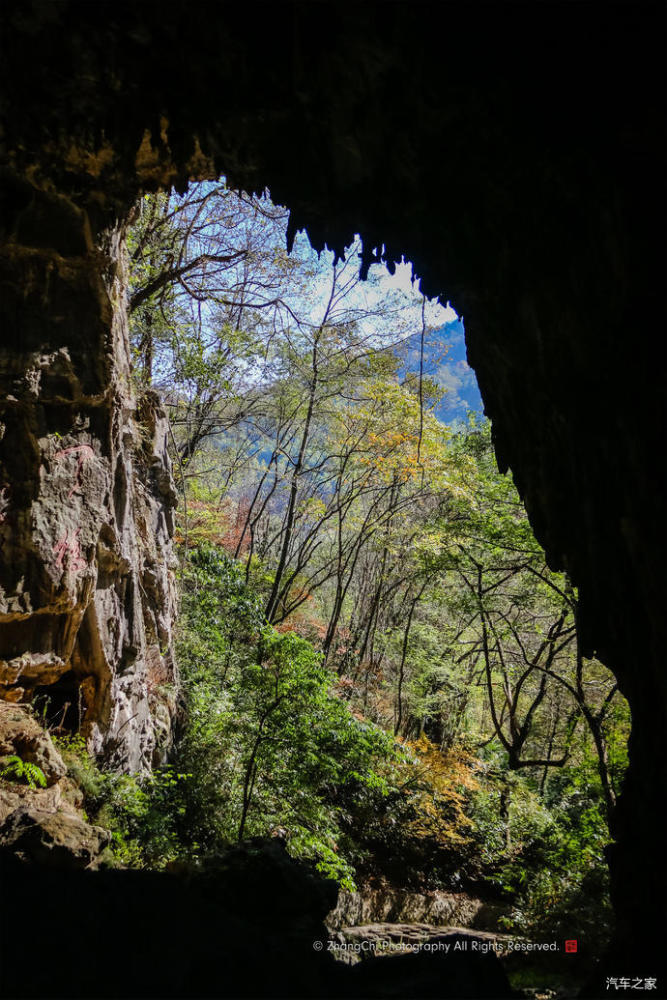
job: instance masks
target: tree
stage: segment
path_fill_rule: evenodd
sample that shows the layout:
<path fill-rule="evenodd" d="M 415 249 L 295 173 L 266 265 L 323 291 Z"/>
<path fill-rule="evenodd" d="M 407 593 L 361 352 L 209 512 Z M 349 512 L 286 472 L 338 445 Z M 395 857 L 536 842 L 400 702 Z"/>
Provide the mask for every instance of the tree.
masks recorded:
<path fill-rule="evenodd" d="M 394 753 L 391 741 L 377 728 L 357 721 L 332 690 L 336 675 L 322 666 L 321 657 L 310 644 L 293 633 L 282 634 L 263 624 L 258 600 L 245 584 L 239 566 L 215 549 L 202 547 L 192 556 L 185 599 L 186 624 L 180 648 L 188 695 L 189 727 L 180 749 L 181 763 L 195 776 L 188 823 L 208 850 L 227 841 L 280 829 L 296 853 L 317 858 L 323 870 L 352 884 L 350 864 L 337 854 L 336 839 L 339 834 L 336 799 L 350 785 L 358 791 L 383 787 L 375 768 Z M 199 627 L 204 617 L 206 633 Z"/>
<path fill-rule="evenodd" d="M 535 541 L 522 506 L 510 478 L 495 472 L 488 426 L 473 431 L 459 444 L 475 455 L 476 503 L 460 513 L 449 531 L 444 561 L 464 584 L 466 598 L 458 591 L 452 600 L 466 626 L 458 638 L 467 644 L 465 658 L 481 668 L 494 735 L 507 753 L 509 769 L 562 767 L 567 763 L 577 723 L 582 719 L 588 727 L 597 754 L 599 774 L 608 816 L 614 806 L 615 794 L 608 764 L 603 722 L 618 690 L 610 675 L 600 664 L 583 662 L 578 641 L 576 592 L 566 578 L 548 568 L 542 551 Z"/>

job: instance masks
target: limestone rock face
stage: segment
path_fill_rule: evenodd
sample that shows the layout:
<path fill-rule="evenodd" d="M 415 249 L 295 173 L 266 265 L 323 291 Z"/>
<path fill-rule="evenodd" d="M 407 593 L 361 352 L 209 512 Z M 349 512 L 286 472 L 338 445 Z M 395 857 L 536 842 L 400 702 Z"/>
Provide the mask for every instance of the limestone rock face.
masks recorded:
<path fill-rule="evenodd" d="M 3 334 L 0 359 L 0 698 L 10 702 L 37 701 L 51 724 L 86 734 L 91 749 L 125 771 L 145 771 L 162 758 L 171 738 L 176 672 L 171 645 L 171 627 L 175 612 L 174 562 L 171 547 L 175 496 L 167 448 L 167 422 L 157 398 L 149 392 L 138 401 L 131 377 L 126 302 L 126 279 L 121 232 L 110 230 L 93 247 L 84 215 L 62 197 L 40 196 L 40 241 L 29 227 L 30 243 L 43 242 L 51 222 L 52 246 L 23 246 L 16 240 L 5 246 L 0 262 L 4 288 L 0 319 Z"/>
<path fill-rule="evenodd" d="M 335 909 L 327 917 L 327 926 L 334 930 L 346 927 L 376 924 L 425 924 L 437 926 L 485 927 L 490 915 L 490 906 L 481 899 L 472 897 L 465 893 L 451 893 L 436 891 L 426 894 L 390 888 L 368 889 L 358 892 L 340 892 Z"/>

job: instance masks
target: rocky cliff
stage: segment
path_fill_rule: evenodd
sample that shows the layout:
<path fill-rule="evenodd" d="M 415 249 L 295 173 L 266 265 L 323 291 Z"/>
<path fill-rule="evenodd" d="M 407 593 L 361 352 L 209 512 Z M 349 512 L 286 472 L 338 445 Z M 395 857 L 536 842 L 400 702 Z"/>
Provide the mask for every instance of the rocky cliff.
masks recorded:
<path fill-rule="evenodd" d="M 93 243 L 85 214 L 64 198 L 35 191 L 18 203 L 13 232 L 0 257 L 2 281 L 0 373 L 0 699 L 11 702 L 35 702 L 47 723 L 85 735 L 91 749 L 115 766 L 134 772 L 146 770 L 163 758 L 170 741 L 177 679 L 172 647 L 172 628 L 175 612 L 174 558 L 171 547 L 175 496 L 167 450 L 165 415 L 154 395 L 137 396 L 131 378 L 126 306 L 127 290 L 121 231 L 107 230 Z"/>

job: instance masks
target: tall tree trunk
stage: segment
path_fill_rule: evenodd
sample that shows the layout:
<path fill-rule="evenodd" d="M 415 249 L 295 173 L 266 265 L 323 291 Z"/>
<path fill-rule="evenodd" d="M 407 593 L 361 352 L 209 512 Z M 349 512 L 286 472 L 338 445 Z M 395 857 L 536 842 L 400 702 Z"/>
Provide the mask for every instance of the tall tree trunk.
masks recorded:
<path fill-rule="evenodd" d="M 397 714 L 394 735 L 397 736 L 401 728 L 403 712 L 402 695 L 404 681 L 405 667 L 410 632 L 415 609 L 425 589 L 427 581 L 426 580 L 413 600 L 412 600 L 404 633 L 401 659 L 399 667 L 399 671 L 397 693 Z"/>
<path fill-rule="evenodd" d="M 265 613 L 267 619 L 270 623 L 274 617 L 281 582 L 287 562 L 292 535 L 298 495 L 299 478 L 303 468 L 306 450 L 308 444 L 318 381 L 318 338 L 316 336 L 313 347 L 312 376 L 305 422 L 298 455 L 291 477 L 290 492 L 282 545 L 273 585 L 267 604 Z"/>

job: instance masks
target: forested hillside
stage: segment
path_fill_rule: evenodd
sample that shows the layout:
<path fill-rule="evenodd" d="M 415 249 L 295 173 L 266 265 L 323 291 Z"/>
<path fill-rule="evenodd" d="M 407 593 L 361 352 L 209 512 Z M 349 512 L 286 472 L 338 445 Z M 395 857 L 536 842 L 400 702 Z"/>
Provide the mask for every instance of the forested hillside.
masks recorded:
<path fill-rule="evenodd" d="M 291 257 L 285 252 L 286 213 L 267 199 L 234 194 L 222 183 L 194 185 L 184 196 L 146 196 L 137 207 L 128 243 L 134 376 L 143 394 L 159 393 L 170 414 L 172 456 L 180 494 L 177 536 L 180 546 L 181 616 L 178 660 L 183 688 L 180 729 L 169 766 L 142 780 L 100 771 L 77 740 L 65 741 L 64 752 L 87 795 L 87 809 L 98 824 L 114 829 L 114 862 L 145 867 L 198 863 L 241 839 L 279 835 L 295 856 L 310 858 L 345 889 L 385 883 L 413 889 L 475 889 L 504 904 L 501 929 L 535 937 L 570 936 L 575 909 L 578 936 L 596 946 L 606 935 L 608 912 L 604 847 L 609 841 L 608 818 L 622 782 L 631 719 L 610 671 L 581 655 L 577 633 L 577 593 L 567 578 L 549 569 L 510 477 L 497 473 L 488 422 L 444 401 L 465 374 L 459 344 L 451 351 L 439 306 L 394 285 L 373 266 L 367 283 L 359 282 L 357 245 L 341 260 L 316 256 L 300 238 Z"/>

